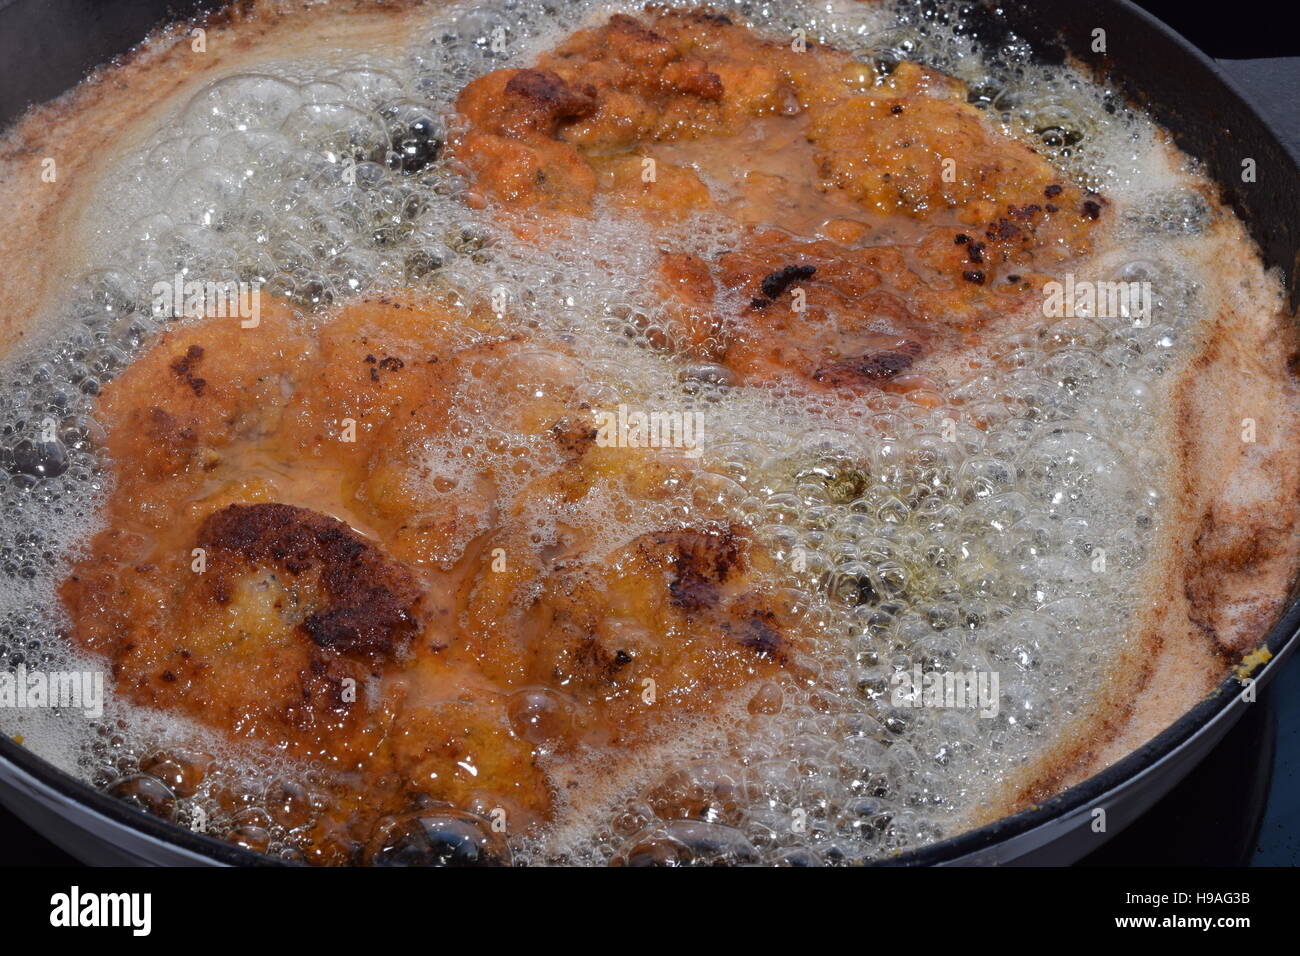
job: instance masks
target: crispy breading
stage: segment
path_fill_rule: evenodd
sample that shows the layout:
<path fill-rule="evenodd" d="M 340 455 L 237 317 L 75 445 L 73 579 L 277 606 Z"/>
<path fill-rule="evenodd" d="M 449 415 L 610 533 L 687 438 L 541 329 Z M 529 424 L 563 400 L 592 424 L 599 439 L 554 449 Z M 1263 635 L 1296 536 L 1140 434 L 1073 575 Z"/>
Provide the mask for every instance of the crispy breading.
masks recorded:
<path fill-rule="evenodd" d="M 1086 194 L 1030 147 L 995 128 L 966 98 L 961 82 L 905 61 L 881 79 L 875 67 L 823 46 L 797 51 L 788 43 L 765 39 L 721 15 L 650 8 L 643 19 L 616 14 L 601 26 L 579 32 L 539 58 L 534 68 L 498 70 L 468 84 L 456 101 L 467 128 L 452 147 L 479 192 L 507 207 L 589 216 L 602 196 L 664 224 L 702 210 L 732 214 L 748 227 L 744 244 L 713 264 L 668 248 L 660 271 L 673 327 L 647 329 L 652 344 L 728 365 L 742 382 L 798 381 L 816 388 L 880 387 L 929 354 L 961 348 L 960 335 L 1016 310 L 1021 292 L 1039 286 L 1060 264 L 1085 253 L 1105 199 Z M 794 285 L 809 296 L 808 309 L 761 296 L 758 289 L 773 273 L 816 265 Z M 754 307 L 725 316 L 716 301 L 717 289 L 745 290 Z"/>
<path fill-rule="evenodd" d="M 436 799 L 466 809 L 504 807 L 520 827 L 546 819 L 554 797 L 540 757 L 598 746 L 630 748 L 654 739 L 659 724 L 726 706 L 732 692 L 791 663 L 798 638 L 771 598 L 771 566 L 735 528 L 669 526 L 655 533 L 624 531 L 607 557 L 593 547 L 594 537 L 612 533 L 576 518 L 559 521 L 553 539 L 537 536 L 534 522 L 597 495 L 637 510 L 689 477 L 691 462 L 653 449 L 600 447 L 591 410 L 574 393 L 579 368 L 563 352 L 473 325 L 447 306 L 361 301 L 313 329 L 273 302 L 258 330 L 211 318 L 168 333 L 105 389 L 99 403 L 112 435 L 113 490 L 105 509 L 106 524 L 60 588 L 77 643 L 110 659 L 118 690 L 140 704 L 182 712 L 218 730 L 335 768 L 338 804 L 317 822 L 309 855 L 324 862 L 352 860 L 375 822 Z M 578 716 L 562 732 L 539 743 L 511 718 L 513 696 L 542 688 L 566 700 Z M 158 409 L 190 431 L 181 439 L 141 437 L 126 430 Z M 494 453 L 455 464 L 468 444 Z M 347 418 L 358 426 L 353 442 L 338 436 Z"/>

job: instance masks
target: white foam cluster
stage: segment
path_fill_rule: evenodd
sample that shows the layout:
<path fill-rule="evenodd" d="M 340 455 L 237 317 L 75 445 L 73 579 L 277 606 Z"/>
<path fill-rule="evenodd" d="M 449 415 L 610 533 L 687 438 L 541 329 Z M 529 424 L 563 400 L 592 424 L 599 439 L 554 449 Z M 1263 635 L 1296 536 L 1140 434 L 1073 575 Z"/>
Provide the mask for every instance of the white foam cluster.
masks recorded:
<path fill-rule="evenodd" d="M 402 164 L 440 130 L 455 94 L 474 75 L 531 58 L 573 28 L 633 4 L 501 0 L 433 12 L 405 51 L 321 51 L 309 61 L 271 62 L 210 84 L 174 112 L 151 141 L 110 174 L 84 236 L 93 264 L 46 326 L 45 338 L 8 358 L 0 372 L 0 652 L 6 665 L 69 663 L 53 591 L 73 552 L 93 528 L 103 489 L 90 402 L 165 321 L 150 313 L 149 288 L 176 275 L 261 282 L 325 322 L 332 304 L 387 289 L 438 287 L 478 299 L 505 288 L 512 314 L 597 408 L 621 403 L 703 415 L 703 471 L 666 504 L 629 527 L 618 502 L 598 491 L 566 513 L 533 515 L 540 541 L 564 521 L 605 533 L 593 550 L 603 555 L 643 530 L 723 510 L 745 524 L 786 570 L 777 583 L 802 611 L 814 680 L 783 683 L 779 713 L 737 713 L 675 727 L 673 741 L 606 776 L 600 791 L 574 766 L 554 768 L 584 781 L 582 798 L 561 805 L 552 829 L 518 842 L 519 859 L 603 863 L 656 836 L 733 860 L 846 862 L 913 848 L 958 831 L 995 786 L 1044 752 L 1060 728 L 1088 713 L 1122 648 L 1158 520 L 1163 463 L 1151 426 L 1161 380 L 1211 311 L 1185 269 L 1210 211 L 1158 145 L 1149 122 L 1070 70 L 1037 68 L 1014 43 L 990 59 L 946 17 L 923 16 L 913 4 L 714 3 L 777 37 L 799 29 L 867 58 L 918 58 L 963 78 L 1007 130 L 1033 138 L 1075 178 L 1106 193 L 1118 215 L 1109 244 L 1078 278 L 1149 277 L 1157 296 L 1148 327 L 1114 319 L 1062 319 L 1040 333 L 1008 333 L 988 344 L 982 367 L 934 375 L 947 405 L 934 410 L 881 391 L 853 401 L 728 385 L 725 370 L 685 364 L 649 347 L 646 333 L 669 324 L 651 281 L 663 242 L 644 224 L 606 209 L 545 248 L 522 243 L 494 215 L 466 209 L 446 160 Z M 191 724 L 162 722 L 116 703 L 104 721 L 89 725 L 78 716 L 24 727 L 29 747 L 102 786 L 112 786 L 160 746 L 195 746 Z M 267 769 L 226 754 L 201 792 L 178 800 L 177 818 L 222 835 L 245 824 L 210 798 L 224 785 L 244 794 L 243 811 L 266 825 L 269 852 L 295 855 L 294 833 L 267 818 Z M 890 676 L 917 666 L 1000 673 L 1000 714 L 891 706 Z M 481 439 L 467 460 L 455 446 L 430 445 L 422 480 L 451 495 L 495 452 Z M 712 259 L 739 240 L 733 223 L 701 216 L 667 244 Z M 511 397 L 474 392 L 472 382 L 458 404 L 493 420 Z M 515 433 L 498 435 L 504 456 L 523 448 L 534 472 L 550 466 L 539 447 Z M 707 825 L 690 831 L 671 821 L 707 794 Z"/>

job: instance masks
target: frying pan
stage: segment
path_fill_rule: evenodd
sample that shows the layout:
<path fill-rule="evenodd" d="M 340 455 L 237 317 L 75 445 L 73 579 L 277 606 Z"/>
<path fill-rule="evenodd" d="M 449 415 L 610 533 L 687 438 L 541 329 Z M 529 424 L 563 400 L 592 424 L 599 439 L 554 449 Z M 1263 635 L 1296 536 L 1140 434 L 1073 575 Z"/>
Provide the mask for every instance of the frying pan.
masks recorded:
<path fill-rule="evenodd" d="M 1266 265 L 1281 269 L 1292 314 L 1300 303 L 1300 120 L 1294 107 L 1300 92 L 1300 59 L 1215 62 L 1128 0 L 1100 0 L 1087 4 L 1063 0 L 980 0 L 970 9 L 972 30 L 983 45 L 998 46 L 1013 32 L 1026 39 L 1043 62 L 1060 63 L 1073 52 L 1086 64 L 1098 61 L 1089 51 L 1094 28 L 1106 29 L 1108 52 L 1099 69 L 1170 131 L 1183 150 L 1201 161 L 1261 248 Z M 1137 818 L 1170 790 L 1220 741 L 1248 707 L 1236 678 L 1232 678 L 1151 741 L 1106 770 L 1031 809 L 888 861 L 892 865 L 965 864 L 1066 864 L 1083 857 Z M 0 736 L 0 800 L 28 824 L 75 857 L 92 864 L 219 865 L 279 865 L 275 861 L 142 814 L 52 767 L 8 738 Z M 205 13 L 220 5 L 209 0 L 0 0 L 0 129 L 30 105 L 54 97 L 77 83 L 92 68 L 131 48 L 155 25 Z M 1294 591 L 1285 612 L 1266 637 L 1272 660 L 1254 675 L 1261 690 L 1278 671 L 1300 640 L 1300 597 Z M 1240 173 L 1244 158 L 1256 160 L 1257 182 L 1243 184 Z M 1093 832 L 1094 809 L 1106 810 L 1106 833 Z"/>

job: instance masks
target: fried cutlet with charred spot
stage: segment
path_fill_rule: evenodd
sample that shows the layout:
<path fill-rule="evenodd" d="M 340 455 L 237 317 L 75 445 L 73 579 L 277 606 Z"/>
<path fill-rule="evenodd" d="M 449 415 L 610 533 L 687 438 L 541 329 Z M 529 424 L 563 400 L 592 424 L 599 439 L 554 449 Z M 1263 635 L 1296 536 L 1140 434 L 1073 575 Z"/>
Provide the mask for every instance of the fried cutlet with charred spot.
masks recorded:
<path fill-rule="evenodd" d="M 436 800 L 483 812 L 500 807 L 522 828 L 547 820 L 555 798 L 541 757 L 564 760 L 597 747 L 633 748 L 652 742 L 677 721 L 721 709 L 752 680 L 793 667 L 799 644 L 795 619 L 781 612 L 771 561 L 730 525 L 632 530 L 588 510 L 592 501 L 610 502 L 633 518 L 680 490 L 696 466 L 681 454 L 598 444 L 592 409 L 576 392 L 581 362 L 563 349 L 463 323 L 443 306 L 363 302 L 310 326 L 273 302 L 258 332 L 210 318 L 169 332 L 106 388 L 100 400 L 118 428 L 156 406 L 189 423 L 194 447 L 214 449 L 199 463 L 179 454 L 146 471 L 115 453 L 104 524 L 60 589 L 76 643 L 111 660 L 116 686 L 136 703 L 185 714 L 223 733 L 333 768 L 337 805 L 314 823 L 308 855 L 321 861 L 348 862 L 378 821 Z M 543 689 L 565 701 L 574 718 L 542 742 L 529 737 L 512 716 L 517 696 Z M 353 448 L 340 449 L 334 431 L 342 417 L 367 421 Z M 256 343 L 271 343 L 287 360 L 270 366 Z M 198 392 L 186 377 L 201 373 L 206 381 Z M 471 444 L 493 453 L 464 458 Z M 154 509 L 143 515 L 137 503 L 154 498 Z"/>
<path fill-rule="evenodd" d="M 409 572 L 342 523 L 312 511 L 281 504 L 231 505 L 209 515 L 198 527 L 189 550 L 154 555 L 150 562 L 121 565 L 99 541 L 61 588 L 80 643 L 110 658 L 118 686 L 139 703 L 183 711 L 223 730 L 272 742 L 291 736 L 305 752 L 354 764 L 383 734 L 384 720 L 371 724 L 346 697 L 388 663 L 398 660 L 422 626 L 421 590 Z"/>
<path fill-rule="evenodd" d="M 745 241 L 715 263 L 667 249 L 656 278 L 668 302 L 667 326 L 647 329 L 652 345 L 728 365 L 743 384 L 793 380 L 815 388 L 879 388 L 936 351 L 961 347 L 960 335 L 1022 308 L 1021 292 L 1038 287 L 1068 260 L 1084 254 L 1106 201 L 1073 185 L 1032 148 L 992 127 L 980 110 L 968 103 L 961 82 L 907 61 L 879 80 L 875 68 L 825 46 L 796 51 L 714 14 L 649 8 L 644 18 L 616 15 L 601 26 L 579 32 L 539 58 L 535 68 L 495 71 L 467 85 L 457 100 L 467 131 L 453 147 L 480 192 L 506 206 L 557 214 L 589 215 L 601 195 L 627 205 L 667 228 L 698 210 L 720 210 L 708 182 L 727 161 L 748 207 L 772 210 L 770 220 L 747 229 Z M 814 267 L 797 284 L 812 301 L 793 310 L 759 291 L 774 275 Z M 717 297 L 728 290 L 751 306 L 731 311 Z"/>

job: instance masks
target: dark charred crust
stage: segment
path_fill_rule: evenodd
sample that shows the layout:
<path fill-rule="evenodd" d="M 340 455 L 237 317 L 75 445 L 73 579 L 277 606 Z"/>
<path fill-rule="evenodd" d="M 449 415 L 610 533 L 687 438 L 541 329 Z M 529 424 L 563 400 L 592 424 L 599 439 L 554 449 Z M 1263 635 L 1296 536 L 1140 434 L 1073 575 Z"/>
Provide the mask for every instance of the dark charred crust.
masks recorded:
<path fill-rule="evenodd" d="M 905 371 L 912 366 L 921 353 L 921 345 L 915 342 L 907 342 L 897 349 L 884 350 L 849 359 L 837 361 L 820 366 L 814 373 L 814 380 L 832 385 L 851 386 L 869 382 L 885 381 Z"/>
<path fill-rule="evenodd" d="M 577 673 L 614 685 L 618 683 L 621 671 L 631 663 L 634 658 L 623 649 L 612 653 L 600 643 L 596 636 L 589 634 L 580 638 L 572 650 L 572 659 Z M 563 679 L 564 673 L 556 671 L 557 679 Z"/>
<path fill-rule="evenodd" d="M 657 555 L 665 555 L 671 566 L 669 590 L 673 604 L 687 613 L 717 608 L 720 600 L 720 587 L 742 563 L 742 541 L 732 529 L 724 531 L 703 532 L 691 531 L 660 532 L 649 535 L 649 542 Z"/>
<path fill-rule="evenodd" d="M 968 270 L 962 272 L 962 278 L 966 281 L 976 284 L 984 284 L 986 277 L 985 272 L 978 270 Z"/>
<path fill-rule="evenodd" d="M 694 64 L 696 68 L 677 83 L 678 88 L 684 93 L 708 100 L 721 100 L 725 92 L 720 76 L 704 68 L 702 61 L 698 61 Z"/>
<path fill-rule="evenodd" d="M 282 504 L 231 505 L 210 515 L 199 529 L 198 544 L 213 553 L 215 565 L 224 556 L 252 564 L 276 563 L 295 578 L 310 571 L 318 574 L 325 605 L 306 617 L 301 627 L 319 648 L 365 656 L 392 656 L 419 630 L 421 591 L 410 573 L 340 521 L 314 512 Z"/>
<path fill-rule="evenodd" d="M 753 299 L 751 305 L 755 308 L 763 308 L 778 298 L 794 283 L 812 278 L 818 269 L 814 266 L 805 264 L 787 266 L 766 275 L 761 281 L 762 297 Z"/>
<path fill-rule="evenodd" d="M 1044 191 L 1045 198 L 1051 199 L 1057 197 L 1063 191 L 1063 187 L 1058 184 L 1051 184 L 1046 187 Z"/>
<path fill-rule="evenodd" d="M 779 628 L 772 612 L 765 610 L 755 610 L 741 622 L 734 635 L 741 646 L 784 664 L 788 659 L 788 645 Z"/>
<path fill-rule="evenodd" d="M 545 70 L 524 69 L 516 72 L 505 85 L 505 93 L 522 101 L 531 122 L 539 128 L 552 131 L 561 122 L 580 118 L 593 112 L 597 106 L 596 91 L 591 86 L 573 87 L 553 71 Z"/>
<path fill-rule="evenodd" d="M 546 70 L 523 69 L 516 72 L 506 83 L 505 94 L 525 99 L 548 109 L 564 102 L 570 94 L 570 88 L 563 79 L 552 71 Z"/>
<path fill-rule="evenodd" d="M 560 449 L 571 459 L 580 457 L 589 448 L 593 445 L 598 435 L 597 427 L 588 422 L 576 421 L 566 417 L 555 423 L 549 430 Z"/>
<path fill-rule="evenodd" d="M 794 282 L 810 279 L 817 271 L 815 266 L 803 264 L 787 266 L 766 276 L 761 282 L 762 293 L 770 299 L 774 299 L 781 295 Z"/>
<path fill-rule="evenodd" d="M 1086 200 L 1082 205 L 1082 214 L 1087 218 L 1091 220 L 1095 220 L 1099 219 L 1101 211 L 1101 207 L 1100 203 L 1094 200 Z"/>
<path fill-rule="evenodd" d="M 1005 219 L 1001 219 L 998 223 L 992 224 L 986 234 L 987 238 L 996 241 L 1005 241 L 1016 238 L 1021 232 L 1020 228 Z"/>
<path fill-rule="evenodd" d="M 194 344 L 189 347 L 184 355 L 177 358 L 168 366 L 180 379 L 192 389 L 195 395 L 202 396 L 207 383 L 204 379 L 193 374 L 193 369 L 203 358 L 204 350 L 201 346 Z"/>

